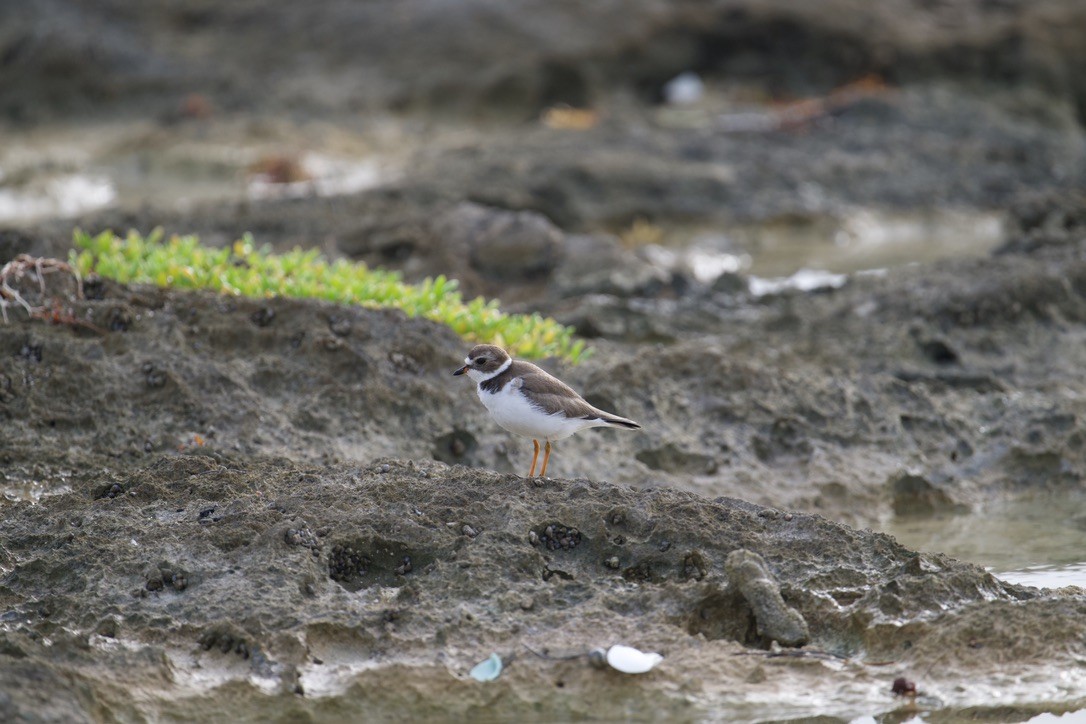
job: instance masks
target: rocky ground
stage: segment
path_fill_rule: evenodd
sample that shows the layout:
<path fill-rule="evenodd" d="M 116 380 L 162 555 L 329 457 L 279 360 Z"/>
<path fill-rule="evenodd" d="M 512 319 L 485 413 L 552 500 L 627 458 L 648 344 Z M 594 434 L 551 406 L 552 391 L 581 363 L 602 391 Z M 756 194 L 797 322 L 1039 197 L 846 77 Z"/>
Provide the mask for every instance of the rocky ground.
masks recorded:
<path fill-rule="evenodd" d="M 292 720 L 322 717 L 399 720 L 404 717 L 720 719 L 758 710 L 758 701 L 775 701 L 773 711 L 842 711 L 841 689 L 851 690 L 849 708 L 891 709 L 890 683 L 902 673 L 921 672 L 922 708 L 1018 695 L 1012 677 L 1054 676 L 1058 662 L 1074 668 L 1086 607 L 1081 598 L 1005 585 L 972 565 L 908 551 L 886 536 L 848 529 L 823 518 L 666 489 L 641 490 L 583 479 L 536 481 L 426 460 L 316 466 L 262 457 L 236 458 L 205 452 L 151 457 L 145 467 L 107 473 L 43 504 L 11 507 L 3 520 L 5 628 L 3 640 L 4 715 L 53 720 Z M 585 658 L 564 659 L 621 640 L 666 654 L 658 670 L 641 678 L 590 668 Z M 493 650 L 511 663 L 500 681 L 484 686 L 465 677 L 467 670 Z M 799 620 L 804 635 L 786 638 L 803 649 L 768 649 L 772 641 L 790 635 L 786 616 Z M 777 608 L 748 588 L 760 580 L 779 597 Z M 1082 681 L 1072 677 L 1058 685 L 1072 692 Z"/>
<path fill-rule="evenodd" d="M 792 293 L 751 303 L 717 292 L 698 304 L 736 322 L 732 334 L 702 334 L 668 345 L 603 344 L 592 361 L 563 372 L 592 399 L 641 420 L 645 433 L 593 432 L 562 442 L 552 464 L 557 478 L 533 482 L 498 470 L 523 471 L 528 449 L 486 420 L 471 390 L 451 376 L 465 345 L 445 329 L 393 313 L 278 300 L 254 301 L 91 283 L 85 301 L 65 301 L 50 323 L 11 309 L 12 322 L 1 326 L 5 483 L 33 492 L 38 481 L 54 494 L 6 506 L 2 535 L 5 713 L 45 720 L 275 718 L 454 714 L 458 716 L 764 718 L 768 712 L 843 716 L 896 709 L 889 685 L 899 675 L 919 680 L 921 711 L 986 710 L 1002 697 L 1018 704 L 987 715 L 1012 719 L 1034 710 L 1082 706 L 1083 601 L 1080 590 L 1046 592 L 1004 584 L 973 565 L 906 550 L 888 537 L 829 522 L 967 509 L 1023 490 L 1081 486 L 1082 242 L 1071 210 L 1050 208 L 1068 235 L 1025 230 L 996 257 L 939 269 L 907 269 L 817 295 Z M 636 679 L 590 668 L 586 659 L 550 660 L 620 641 L 666 654 L 659 671 Z M 500 682 L 483 688 L 464 673 L 493 650 L 514 660 Z M 45 298 L 27 278 L 21 290 L 34 302 L 66 297 L 73 287 L 60 274 L 48 277 Z M 779 593 L 777 605 L 749 589 L 750 576 Z M 732 558 L 738 550 L 757 554 L 753 575 Z"/>
<path fill-rule="evenodd" d="M 13 134 L 75 114 L 149 124 L 164 145 L 273 132 L 241 112 L 293 118 L 287 126 L 310 138 L 313 118 L 332 119 L 378 153 L 371 117 L 398 118 L 397 171 L 370 190 L 333 198 L 132 204 L 0 230 L 0 263 L 22 252 L 64 257 L 73 225 L 196 232 L 216 244 L 249 232 L 278 248 L 301 244 L 402 271 L 410 280 L 440 272 L 459 279 L 465 292 L 501 296 L 507 308 L 551 313 L 593 341 L 596 354 L 580 366 L 543 362 L 598 405 L 642 422 L 642 432 L 592 430 L 559 443 L 546 480 L 524 480 L 531 446 L 491 424 L 466 381 L 451 376 L 468 344 L 444 328 L 398 314 L 305 301 L 246 300 L 87 281 L 82 299 L 64 272 L 12 282 L 38 313 L 10 304 L 0 330 L 0 482 L 11 498 L 0 517 L 0 719 L 42 721 L 276 721 L 401 718 L 764 720 L 819 716 L 1018 721 L 1032 713 L 1086 707 L 1086 604 L 1081 589 L 1041 590 L 1007 584 L 973 564 L 909 550 L 867 528 L 898 516 L 975 514 L 999 499 L 1081 491 L 1086 473 L 1086 196 L 1078 5 L 1053 2 L 822 4 L 817 12 L 774 2 L 574 4 L 322 3 L 323 13 L 263 12 L 263 4 L 162 3 L 55 3 L 0 7 L 0 110 Z M 837 287 L 757 293 L 757 280 L 742 271 L 704 279 L 683 259 L 678 238 L 692 228 L 819 224 L 860 208 L 906 213 L 947 208 L 1002 216 L 999 247 L 983 254 L 941 250 L 937 260 L 850 276 Z M 638 677 L 591 667 L 587 651 L 621 642 L 666 655 L 655 671 Z M 692 67 L 710 83 L 704 104 L 682 110 L 659 102 L 663 82 Z M 587 130 L 536 122 L 542 110 L 562 102 L 599 111 Z M 508 663 L 497 682 L 478 684 L 466 672 L 494 651 Z M 266 53 L 319 47 L 278 72 Z M 872 72 L 884 80 L 843 95 L 832 89 Z M 210 117 L 177 106 L 188 93 L 204 94 Z M 789 101 L 814 95 L 824 103 L 799 117 Z M 892 695 L 896 677 L 916 681 L 918 697 Z"/>

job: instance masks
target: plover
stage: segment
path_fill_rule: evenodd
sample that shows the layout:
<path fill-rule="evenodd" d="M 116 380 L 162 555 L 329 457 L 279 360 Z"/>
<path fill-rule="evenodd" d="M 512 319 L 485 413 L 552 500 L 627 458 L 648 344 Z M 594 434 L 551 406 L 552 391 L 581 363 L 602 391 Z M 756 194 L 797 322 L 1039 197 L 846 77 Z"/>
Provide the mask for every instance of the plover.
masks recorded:
<path fill-rule="evenodd" d="M 642 428 L 637 422 L 595 408 L 568 386 L 534 364 L 512 359 L 506 351 L 494 345 L 483 344 L 472 347 L 464 361 L 464 366 L 454 371 L 454 375 L 466 374 L 477 383 L 478 396 L 494 420 L 503 428 L 515 434 L 533 439 L 534 453 L 529 477 L 533 477 L 540 450 L 539 440 L 545 440 L 545 450 L 540 476 L 545 476 L 552 442 L 565 438 L 581 430 L 594 427 Z"/>

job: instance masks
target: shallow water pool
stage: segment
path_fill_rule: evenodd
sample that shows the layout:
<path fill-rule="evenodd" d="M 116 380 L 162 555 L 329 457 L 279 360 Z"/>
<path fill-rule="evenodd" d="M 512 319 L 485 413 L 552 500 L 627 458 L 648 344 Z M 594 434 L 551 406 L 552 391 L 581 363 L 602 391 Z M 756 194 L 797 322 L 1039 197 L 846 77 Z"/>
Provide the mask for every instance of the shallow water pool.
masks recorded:
<path fill-rule="evenodd" d="M 1000 578 L 1009 582 L 1045 588 L 1057 588 L 1071 585 L 1086 587 L 1086 491 L 1070 491 L 1065 493 L 1041 495 L 993 504 L 972 514 L 925 517 L 898 517 L 880 527 L 908 547 L 927 552 L 942 553 L 983 566 Z"/>

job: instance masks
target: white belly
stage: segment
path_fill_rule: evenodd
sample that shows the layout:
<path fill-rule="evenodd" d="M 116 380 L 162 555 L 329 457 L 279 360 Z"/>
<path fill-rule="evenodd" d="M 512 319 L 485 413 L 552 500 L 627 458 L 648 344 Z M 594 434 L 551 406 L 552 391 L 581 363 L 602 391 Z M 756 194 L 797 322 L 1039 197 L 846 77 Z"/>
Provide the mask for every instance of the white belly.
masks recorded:
<path fill-rule="evenodd" d="M 582 429 L 604 425 L 602 421 L 596 420 L 570 419 L 559 413 L 549 415 L 532 406 L 524 397 L 515 385 L 510 384 L 496 393 L 489 393 L 477 387 L 480 399 L 495 421 L 503 428 L 515 434 L 536 439 L 553 441 L 565 438 Z"/>

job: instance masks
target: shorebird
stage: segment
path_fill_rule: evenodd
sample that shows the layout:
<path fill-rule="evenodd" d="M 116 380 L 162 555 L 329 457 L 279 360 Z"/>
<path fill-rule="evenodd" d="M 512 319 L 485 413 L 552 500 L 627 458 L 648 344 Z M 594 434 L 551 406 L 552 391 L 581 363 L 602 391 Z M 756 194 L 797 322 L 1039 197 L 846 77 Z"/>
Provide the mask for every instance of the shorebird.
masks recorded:
<path fill-rule="evenodd" d="M 534 453 L 528 478 L 534 476 L 540 449 L 539 439 L 546 442 L 540 477 L 545 476 L 553 441 L 565 438 L 581 430 L 594 427 L 614 427 L 639 430 L 642 426 L 631 420 L 601 410 L 593 406 L 570 387 L 534 364 L 514 359 L 503 349 L 494 345 L 483 344 L 472 347 L 464 361 L 464 366 L 454 371 L 454 375 L 466 374 L 477 383 L 478 396 L 494 420 L 507 431 L 533 439 Z"/>

